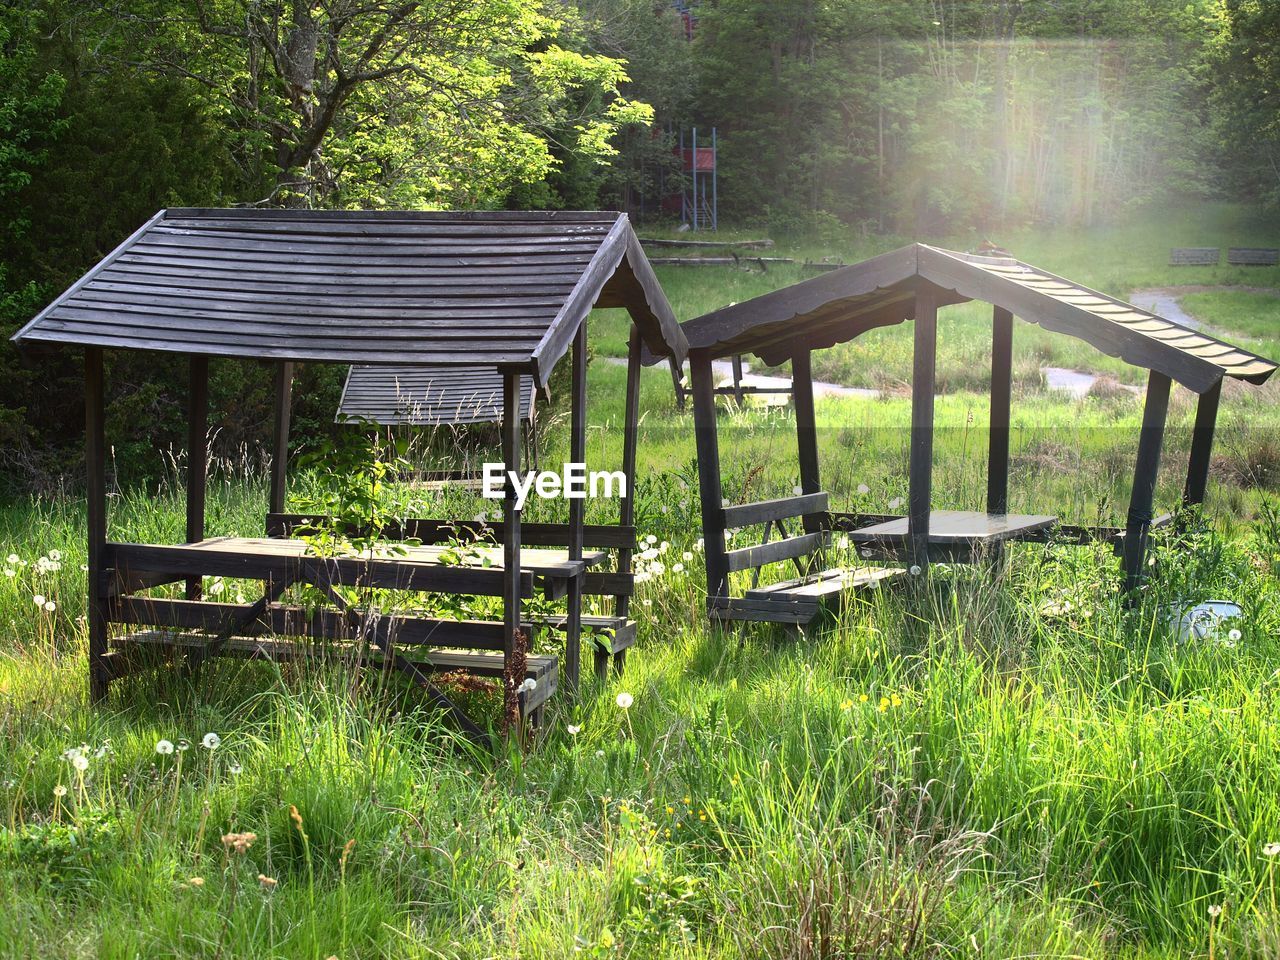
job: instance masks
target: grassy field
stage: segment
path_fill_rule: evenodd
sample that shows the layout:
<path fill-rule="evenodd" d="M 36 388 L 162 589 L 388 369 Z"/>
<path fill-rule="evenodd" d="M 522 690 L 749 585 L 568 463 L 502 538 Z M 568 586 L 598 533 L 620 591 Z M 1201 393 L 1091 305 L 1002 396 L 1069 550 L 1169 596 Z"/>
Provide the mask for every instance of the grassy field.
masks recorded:
<path fill-rule="evenodd" d="M 1018 546 L 1002 573 L 959 566 L 849 605 L 806 637 L 759 628 L 727 633 L 706 626 L 690 421 L 673 411 L 670 378 L 657 369 L 644 375 L 638 526 L 662 550 L 636 598 L 640 637 L 625 675 L 554 703 L 536 743 L 492 757 L 468 751 L 412 693 L 392 681 L 315 665 L 218 664 L 194 682 L 162 671 L 121 682 L 102 709 L 85 704 L 83 503 L 73 496 L 0 505 L 0 957 L 601 957 L 744 958 L 943 957 L 1280 957 L 1276 872 L 1280 862 L 1280 506 L 1276 494 L 1277 388 L 1228 390 L 1206 526 L 1184 550 L 1158 543 L 1150 590 L 1133 610 L 1118 601 L 1113 557 L 1092 548 Z M 1038 367 L 1048 363 L 1138 378 L 1072 342 L 1020 325 L 1011 506 L 1083 521 L 1124 516 L 1140 402 L 1122 389 L 1075 400 L 1043 391 Z M 1159 286 L 1280 286 L 1275 272 L 1163 267 L 1170 244 L 1262 244 L 1266 230 L 1236 208 L 1214 207 L 1109 231 L 996 238 L 1031 262 L 1114 293 Z M 909 400 L 898 391 L 910 333 L 903 326 L 827 360 L 826 377 L 891 388 L 881 399 L 840 398 L 819 404 L 824 480 L 836 506 L 883 510 L 904 496 Z M 938 401 L 937 505 L 978 507 L 985 484 L 984 310 L 960 307 L 945 312 L 940 369 L 952 388 Z M 788 412 L 743 410 L 721 417 L 728 499 L 787 494 L 795 483 L 794 422 Z M 112 534 L 153 543 L 181 541 L 184 514 L 177 476 L 152 488 L 113 491 Z M 1260 352 L 1280 355 L 1275 298 L 1260 293 L 1201 291 L 1183 305 L 1211 327 L 1245 335 Z M 683 318 L 796 277 L 664 267 L 661 276 Z M 210 483 L 210 532 L 258 534 L 267 497 L 262 478 L 223 463 Z M 623 369 L 599 360 L 591 368 L 589 460 L 602 467 L 619 460 Z M 1169 610 L 1212 598 L 1239 602 L 1245 614 L 1208 639 L 1180 640 L 1165 622 Z M 1159 501 L 1171 506 L 1181 488 L 1192 398 L 1177 389 Z M 395 491 L 398 510 L 468 517 L 495 506 L 462 494 Z M 593 329 L 597 358 L 620 352 L 619 330 L 604 312 Z M 319 477 L 300 475 L 291 492 L 297 507 L 319 492 Z M 562 423 L 545 426 L 546 462 L 564 450 Z M 247 584 L 209 580 L 206 590 L 234 599 Z M 797 255 L 874 253 L 795 244 Z M 553 516 L 563 505 L 535 504 L 529 519 Z M 477 716 L 493 717 L 494 703 L 473 697 Z"/>

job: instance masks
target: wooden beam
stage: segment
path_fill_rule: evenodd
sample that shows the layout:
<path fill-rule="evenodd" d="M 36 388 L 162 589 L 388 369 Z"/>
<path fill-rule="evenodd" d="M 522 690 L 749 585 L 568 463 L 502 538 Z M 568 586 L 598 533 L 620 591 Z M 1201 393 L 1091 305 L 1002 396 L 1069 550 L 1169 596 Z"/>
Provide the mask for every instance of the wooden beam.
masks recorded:
<path fill-rule="evenodd" d="M 586 456 L 586 433 L 587 324 L 584 318 L 572 342 L 571 353 L 570 443 L 569 460 L 574 463 L 584 463 Z M 580 576 L 569 581 L 566 601 L 567 605 L 565 661 L 565 686 L 571 695 L 577 690 L 580 678 L 580 648 L 583 582 Z M 572 498 L 569 502 L 569 535 L 568 556 L 570 560 L 581 560 L 583 553 L 583 529 L 585 500 Z"/>
<path fill-rule="evenodd" d="M 733 394 L 736 402 L 740 407 L 743 402 L 744 397 L 742 391 L 743 368 L 742 355 L 735 353 L 731 358 L 732 376 Z"/>
<path fill-rule="evenodd" d="M 103 586 L 107 527 L 105 465 L 105 409 L 103 375 L 103 353 L 102 348 L 90 347 L 85 349 L 85 395 L 86 425 L 85 441 L 87 524 L 87 614 L 89 657 L 89 693 L 91 703 L 101 702 L 107 695 L 110 675 L 105 659 L 107 655 L 107 625 Z"/>
<path fill-rule="evenodd" d="M 503 459 L 507 474 L 503 504 L 504 524 L 504 586 L 503 590 L 504 662 L 509 669 L 515 650 L 515 636 L 521 625 L 521 611 L 522 599 L 520 577 L 521 548 L 520 539 L 520 512 L 516 507 L 516 494 L 510 473 L 519 470 L 521 459 L 521 434 L 519 410 L 520 376 L 515 372 L 506 372 L 503 376 L 503 408 L 502 437 Z"/>
<path fill-rule="evenodd" d="M 830 500 L 827 493 L 820 491 L 816 493 L 724 507 L 722 511 L 724 525 L 730 528 L 770 522 L 800 516 L 826 514 Z"/>
<path fill-rule="evenodd" d="M 987 513 L 1007 514 L 1011 414 L 1013 314 L 1006 309 L 997 306 L 993 310 L 993 324 L 987 494 Z"/>
<path fill-rule="evenodd" d="M 1221 394 L 1222 380 L 1199 396 L 1193 430 L 1186 482 L 1184 487 L 1183 502 L 1185 506 L 1197 506 L 1204 502 L 1211 463 L 1211 455 Z"/>
<path fill-rule="evenodd" d="M 720 473 L 714 388 L 710 354 L 707 350 L 690 351 L 690 371 L 704 546 L 704 556 L 707 578 L 708 601 L 712 606 L 728 597 L 728 577 L 723 520 L 723 492 Z"/>
<path fill-rule="evenodd" d="M 187 472 L 186 541 L 193 544 L 205 538 L 206 489 L 208 458 L 208 405 L 209 361 L 207 357 L 194 355 L 189 358 Z M 185 593 L 188 600 L 199 600 L 202 595 L 202 578 L 194 577 L 186 580 Z"/>
<path fill-rule="evenodd" d="M 1121 544 L 1121 556 L 1125 579 L 1125 592 L 1133 592 L 1141 583 L 1149 533 L 1152 522 L 1152 510 L 1166 421 L 1171 383 L 1169 376 L 1154 370 L 1149 375 L 1133 483 L 1124 539 Z"/>
<path fill-rule="evenodd" d="M 632 529 L 632 542 L 635 538 L 634 529 L 636 469 L 638 443 L 639 400 L 643 345 L 639 329 L 633 318 L 629 342 L 625 405 L 622 467 L 626 482 L 626 495 L 620 499 L 619 512 L 619 523 L 622 528 Z M 629 546 L 619 550 L 618 573 L 631 575 L 633 549 Z M 630 598 L 628 594 L 617 596 L 615 600 L 615 613 L 622 618 L 629 614 Z"/>
<path fill-rule="evenodd" d="M 294 372 L 294 363 L 290 361 L 277 361 L 275 365 L 274 408 L 274 427 L 270 505 L 270 513 L 283 513 L 286 498 L 286 491 L 291 410 L 291 391 Z"/>
<path fill-rule="evenodd" d="M 909 464 L 908 529 L 909 553 L 911 563 L 924 571 L 928 564 L 928 549 L 931 503 L 931 480 L 933 445 L 937 323 L 937 297 L 931 285 L 921 282 L 916 291 L 912 393 L 912 415 Z"/>
<path fill-rule="evenodd" d="M 821 490 L 811 363 L 811 352 L 806 348 L 799 348 L 792 354 L 792 390 L 797 432 L 800 484 L 803 495 L 817 494 Z M 806 532 L 813 533 L 822 527 L 821 519 L 811 514 L 804 514 L 803 525 Z"/>

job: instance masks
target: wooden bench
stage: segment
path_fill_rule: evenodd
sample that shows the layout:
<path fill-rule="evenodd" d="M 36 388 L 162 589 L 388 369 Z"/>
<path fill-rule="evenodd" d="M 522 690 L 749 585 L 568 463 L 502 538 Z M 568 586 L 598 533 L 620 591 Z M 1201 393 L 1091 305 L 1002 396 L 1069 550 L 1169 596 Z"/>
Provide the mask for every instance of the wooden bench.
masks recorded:
<path fill-rule="evenodd" d="M 1172 248 L 1170 252 L 1169 265 L 1174 266 L 1209 265 L 1215 266 L 1219 264 L 1221 257 L 1220 247 L 1191 247 L 1189 248 Z"/>
<path fill-rule="evenodd" d="M 721 564 L 726 574 L 752 570 L 752 584 L 742 597 L 717 596 L 709 599 L 709 614 L 714 620 L 781 623 L 802 626 L 815 621 L 823 610 L 852 592 L 878 588 L 882 583 L 902 574 L 902 570 L 882 567 L 822 568 L 822 555 L 829 545 L 828 494 L 817 493 L 722 508 L 723 529 L 764 524 L 764 540 L 757 546 L 718 551 L 710 544 L 708 564 Z M 769 564 L 789 561 L 795 564 L 799 577 L 761 587 L 759 583 L 761 568 Z M 788 536 L 784 521 L 802 518 L 807 532 Z M 776 527 L 784 538 L 770 541 L 770 532 Z"/>
<path fill-rule="evenodd" d="M 363 665 L 378 667 L 391 666 L 386 655 L 376 647 L 337 642 L 299 643 L 295 640 L 233 636 L 220 643 L 214 656 L 280 662 L 314 660 L 320 661 L 357 660 Z M 142 651 L 155 651 L 164 656 L 206 652 L 212 638 L 203 633 L 168 630 L 149 630 L 130 633 L 112 639 L 113 652 L 107 655 L 107 663 L 114 676 L 124 676 L 133 671 L 135 662 Z M 418 653 L 407 661 L 419 672 L 405 671 L 403 662 L 396 667 L 420 682 L 427 677 L 458 672 L 501 680 L 504 675 L 503 654 L 487 652 L 433 649 Z M 558 687 L 558 660 L 554 657 L 529 654 L 526 661 L 525 678 L 534 681 L 534 688 L 519 694 L 521 713 L 535 724 L 541 722 L 544 706 Z"/>
<path fill-rule="evenodd" d="M 1275 266 L 1280 265 L 1280 249 L 1274 248 L 1229 248 L 1227 258 L 1228 265 L 1238 266 Z"/>

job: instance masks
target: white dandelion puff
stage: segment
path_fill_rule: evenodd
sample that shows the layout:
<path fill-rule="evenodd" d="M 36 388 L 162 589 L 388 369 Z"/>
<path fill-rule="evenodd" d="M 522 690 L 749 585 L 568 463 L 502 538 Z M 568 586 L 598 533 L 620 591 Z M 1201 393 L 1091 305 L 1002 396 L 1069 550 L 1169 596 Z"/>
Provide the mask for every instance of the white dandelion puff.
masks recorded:
<path fill-rule="evenodd" d="M 632 694 L 625 692 L 617 694 L 616 701 L 617 706 L 625 710 L 630 708 L 633 705 L 634 701 Z"/>
<path fill-rule="evenodd" d="M 155 749 L 157 754 L 164 755 L 171 755 L 174 751 L 175 748 L 173 743 L 166 739 L 161 739 L 156 744 Z"/>
<path fill-rule="evenodd" d="M 201 741 L 202 747 L 209 750 L 216 750 L 221 744 L 221 738 L 216 732 L 210 732 L 205 734 Z"/>

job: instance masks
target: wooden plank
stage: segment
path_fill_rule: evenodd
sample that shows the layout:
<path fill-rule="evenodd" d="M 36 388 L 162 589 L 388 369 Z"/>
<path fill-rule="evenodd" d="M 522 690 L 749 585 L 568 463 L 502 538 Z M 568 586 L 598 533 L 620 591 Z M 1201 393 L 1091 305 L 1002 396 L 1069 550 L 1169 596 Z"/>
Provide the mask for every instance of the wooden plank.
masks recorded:
<path fill-rule="evenodd" d="M 705 350 L 691 350 L 689 354 L 691 387 L 699 484 L 708 598 L 713 603 L 728 596 L 729 571 L 724 541 L 723 492 L 720 473 L 717 426 L 710 353 Z"/>
<path fill-rule="evenodd" d="M 1221 380 L 1217 385 L 1199 396 L 1193 429 L 1186 481 L 1184 486 L 1183 503 L 1188 506 L 1201 505 L 1204 501 L 1211 465 L 1211 456 L 1221 393 Z"/>
<path fill-rule="evenodd" d="M 732 241 L 709 241 L 674 239 L 648 238 L 640 238 L 639 242 L 643 247 L 676 248 L 717 248 L 756 249 L 771 248 L 774 244 L 773 240 L 767 238 L 756 240 Z"/>
<path fill-rule="evenodd" d="M 271 483 L 269 498 L 269 510 L 273 513 L 282 513 L 286 502 L 287 490 L 288 451 L 291 419 L 291 394 L 294 375 L 294 364 L 289 361 L 278 361 L 275 365 L 274 381 L 273 428 Z"/>
<path fill-rule="evenodd" d="M 570 443 L 569 460 L 573 463 L 585 463 L 586 455 L 587 323 L 583 320 L 572 342 L 571 355 Z M 582 625 L 582 580 L 574 577 L 568 584 L 566 625 L 565 630 L 565 681 L 570 694 L 577 692 L 580 676 L 580 641 Z M 571 560 L 583 557 L 584 539 L 583 529 L 585 500 L 578 498 L 569 501 L 569 532 L 568 555 Z"/>
<path fill-rule="evenodd" d="M 825 513 L 828 507 L 828 494 L 824 492 L 816 492 L 797 496 L 726 507 L 721 510 L 725 528 L 733 528 L 802 516 Z"/>
<path fill-rule="evenodd" d="M 761 566 L 765 564 L 808 556 L 820 550 L 827 542 L 826 532 L 810 533 L 749 547 L 727 551 L 724 556 L 727 572 L 734 572 Z M 704 551 L 706 546 L 704 537 Z"/>
<path fill-rule="evenodd" d="M 811 353 L 807 348 L 799 347 L 792 354 L 792 391 L 796 422 L 800 484 L 802 495 L 817 496 L 821 491 L 814 397 L 811 364 Z M 813 515 L 828 509 L 825 501 L 821 506 L 803 511 L 803 525 L 806 532 L 815 533 L 824 526 L 822 518 Z"/>
<path fill-rule="evenodd" d="M 843 594 L 863 589 L 875 589 L 888 580 L 904 575 L 905 571 L 899 568 L 878 568 L 863 567 L 828 570 L 817 576 L 795 579 L 747 591 L 746 598 L 815 599 L 821 602 L 827 602 Z"/>
<path fill-rule="evenodd" d="M 98 347 L 85 350 L 84 371 L 86 424 L 85 439 L 87 527 L 87 612 L 90 703 L 98 703 L 105 699 L 109 684 L 109 672 L 103 661 L 107 653 L 107 630 L 103 596 L 102 581 L 109 563 L 106 556 L 107 512 L 105 470 L 105 418 L 103 352 Z"/>
<path fill-rule="evenodd" d="M 383 541 L 418 540 L 427 545 L 443 543 L 461 538 L 500 541 L 504 538 L 505 525 L 500 521 L 453 520 L 426 518 L 408 518 L 391 522 L 380 531 Z M 617 548 L 634 547 L 636 543 L 636 527 L 630 526 L 583 524 L 584 546 L 596 548 Z M 569 542 L 569 524 L 543 522 L 531 523 L 521 522 L 522 545 L 537 547 L 567 547 Z M 289 536 L 302 528 L 329 521 L 304 514 L 272 513 L 267 516 L 267 534 L 273 537 Z M 345 526 L 343 531 L 347 536 L 367 535 L 369 531 Z M 594 562 L 598 562 L 602 555 L 587 555 Z"/>
<path fill-rule="evenodd" d="M 988 514 L 984 512 L 939 510 L 930 512 L 930 544 L 969 543 L 1014 539 L 1051 527 L 1057 522 L 1057 518 L 1049 515 Z M 910 540 L 910 518 L 895 518 L 890 520 L 866 526 L 850 531 L 850 540 L 856 543 L 897 539 Z"/>
<path fill-rule="evenodd" d="M 1152 519 L 1152 509 L 1165 428 L 1171 384 L 1170 377 L 1153 370 L 1149 376 L 1135 468 L 1134 478 L 1121 553 L 1121 561 L 1124 572 L 1126 593 L 1132 593 L 1141 583 L 1149 533 Z"/>
<path fill-rule="evenodd" d="M 521 460 L 520 378 L 517 373 L 505 373 L 503 381 L 503 393 L 502 454 L 507 478 L 503 508 L 504 532 L 502 541 L 504 572 L 502 584 L 504 639 L 503 651 L 504 665 L 508 668 L 512 665 L 516 644 L 516 635 L 520 630 L 522 619 L 522 597 L 530 593 L 523 589 L 518 575 L 521 565 L 521 515 L 516 505 L 516 494 L 509 474 L 520 469 Z"/>
<path fill-rule="evenodd" d="M 1012 379 L 1013 313 L 997 305 L 993 310 L 993 327 L 991 373 L 990 430 L 989 438 L 987 490 L 987 513 L 1002 514 L 1007 511 L 1011 414 Z"/>
<path fill-rule="evenodd" d="M 933 453 L 934 408 L 937 324 L 937 301 L 931 285 L 921 282 L 916 290 L 912 386 L 912 416 L 909 453 L 908 534 L 911 563 L 922 569 L 927 568 L 931 513 L 931 477 Z"/>
<path fill-rule="evenodd" d="M 1192 247 L 1188 248 L 1172 248 L 1170 252 L 1169 265 L 1173 266 L 1186 265 L 1218 265 L 1221 258 L 1221 250 L 1217 247 Z"/>
<path fill-rule="evenodd" d="M 191 544 L 205 538 L 206 487 L 208 463 L 208 405 L 209 365 L 207 357 L 193 355 L 189 359 L 188 394 L 188 429 L 186 495 L 186 541 Z M 202 590 L 202 578 L 189 578 L 186 583 L 185 592 L 188 600 L 199 600 Z"/>
<path fill-rule="evenodd" d="M 708 612 L 713 620 L 781 623 L 803 625 L 811 622 L 821 613 L 821 604 L 814 600 L 799 601 L 729 598 L 723 598 L 717 603 L 709 604 Z"/>
<path fill-rule="evenodd" d="M 621 548 L 618 555 L 617 571 L 630 577 L 632 569 L 632 554 L 636 545 L 634 527 L 636 464 L 637 459 L 642 341 L 638 324 L 633 313 L 633 322 L 629 337 L 627 375 L 624 408 L 624 429 L 622 459 L 622 468 L 627 484 L 626 496 L 619 499 L 619 526 L 632 531 L 631 542 Z M 616 595 L 614 608 L 619 617 L 628 617 L 630 602 L 630 591 Z"/>
<path fill-rule="evenodd" d="M 1228 249 L 1227 261 L 1229 265 L 1246 266 L 1273 266 L 1280 265 L 1280 249 L 1272 248 L 1248 248 L 1238 247 Z"/>

